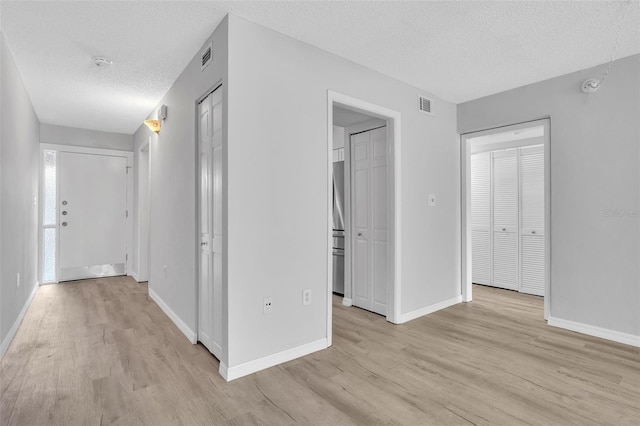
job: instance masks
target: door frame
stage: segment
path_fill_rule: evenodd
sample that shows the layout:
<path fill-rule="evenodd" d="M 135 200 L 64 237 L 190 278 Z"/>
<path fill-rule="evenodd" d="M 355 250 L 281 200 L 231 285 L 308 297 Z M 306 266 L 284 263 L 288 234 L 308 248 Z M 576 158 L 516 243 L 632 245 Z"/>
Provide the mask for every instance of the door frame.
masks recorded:
<path fill-rule="evenodd" d="M 137 173 L 137 181 L 136 218 L 137 222 L 136 231 L 137 239 L 135 272 L 132 272 L 132 277 L 138 282 L 148 282 L 149 247 L 150 197 L 150 170 L 151 144 L 152 136 L 149 136 L 147 140 L 141 144 L 137 152 L 138 164 Z M 146 198 L 146 214 L 142 211 L 143 203 L 143 197 Z M 145 183 L 146 189 L 145 193 L 141 192 L 141 182 Z M 142 230 L 147 229 L 146 235 Z M 146 257 L 146 264 L 142 261 Z"/>
<path fill-rule="evenodd" d="M 389 143 L 389 166 L 388 170 L 389 198 L 388 208 L 389 252 L 388 258 L 389 266 L 388 270 L 389 280 L 388 290 L 387 321 L 400 324 L 401 304 L 401 178 L 401 116 L 400 112 L 334 91 L 327 90 L 327 223 L 326 227 L 327 303 L 327 343 L 330 347 L 332 343 L 332 302 L 333 288 L 332 265 L 332 251 L 333 237 L 331 219 L 332 221 L 333 199 L 332 190 L 333 182 L 332 178 L 333 168 L 333 107 L 338 107 L 354 111 L 385 120 L 387 124 Z M 351 238 L 351 225 L 345 224 L 346 237 Z M 349 217 L 345 217 L 345 222 L 350 221 Z"/>
<path fill-rule="evenodd" d="M 130 276 L 133 269 L 131 252 L 133 247 L 133 234 L 134 236 L 132 207 L 134 206 L 133 188 L 134 176 L 134 156 L 132 151 L 127 151 L 89 147 L 44 143 L 40 143 L 40 165 L 39 169 L 40 177 L 40 199 L 44 201 L 44 175 L 43 152 L 48 151 L 76 153 L 97 155 L 125 157 L 127 165 L 126 192 L 126 206 L 128 214 L 126 218 L 126 253 L 125 274 Z M 44 235 L 43 234 L 43 213 L 44 203 L 40 203 L 39 209 L 38 264 L 38 273 L 39 281 L 42 283 L 43 252 L 42 247 Z M 50 284 L 58 283 L 59 275 L 59 224 L 56 224 L 56 280 Z M 58 201 L 59 195 L 59 173 L 56 171 L 56 202 Z"/>
<path fill-rule="evenodd" d="M 544 165 L 545 219 L 545 280 L 544 303 L 544 320 L 549 318 L 551 307 L 551 240 L 552 236 L 551 221 L 551 157 L 550 145 L 551 137 L 551 122 L 550 117 L 543 117 L 538 119 L 466 133 L 460 135 L 461 151 L 461 180 L 462 184 L 461 203 L 461 234 L 462 238 L 461 245 L 461 290 L 463 302 L 472 302 L 472 264 L 471 223 L 471 165 L 472 139 L 481 136 L 507 132 L 542 125 L 544 129 Z"/>

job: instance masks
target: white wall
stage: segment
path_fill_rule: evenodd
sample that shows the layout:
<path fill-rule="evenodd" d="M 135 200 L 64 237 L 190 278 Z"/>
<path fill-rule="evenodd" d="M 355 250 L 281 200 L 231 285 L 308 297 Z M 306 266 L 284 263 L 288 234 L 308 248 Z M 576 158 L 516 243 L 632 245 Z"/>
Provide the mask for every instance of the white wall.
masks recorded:
<path fill-rule="evenodd" d="M 124 134 L 68 127 L 42 123 L 40 126 L 40 142 L 45 143 L 67 145 L 98 148 L 131 151 L 133 150 L 133 136 Z"/>
<path fill-rule="evenodd" d="M 10 51 L 4 40 L 4 36 L 0 32 L 0 216 L 0 357 L 4 354 L 19 322 L 20 315 L 37 285 L 38 219 L 39 133 L 39 122 Z M 16 286 L 16 273 L 21 275 L 20 287 Z"/>
<path fill-rule="evenodd" d="M 636 336 L 640 334 L 640 70 L 640 54 L 614 61 L 609 75 L 597 93 L 585 94 L 579 90 L 584 79 L 602 76 L 604 65 L 559 77 L 458 105 L 458 132 L 463 133 L 550 116 L 551 124 L 551 317 Z M 607 212 L 620 211 L 621 216 L 610 216 Z"/>
<path fill-rule="evenodd" d="M 344 148 L 345 144 L 345 128 L 343 127 L 334 125 L 333 128 L 333 141 L 334 139 L 333 149 Z"/>
<path fill-rule="evenodd" d="M 150 214 L 149 289 L 173 312 L 173 321 L 181 324 L 188 334 L 196 332 L 197 270 L 197 231 L 196 192 L 197 188 L 196 147 L 196 101 L 217 83 L 223 80 L 223 107 L 226 108 L 227 46 L 227 22 L 225 18 L 213 33 L 213 60 L 202 73 L 200 67 L 200 50 L 159 103 L 168 106 L 168 116 L 157 136 L 142 125 L 134 135 L 134 154 L 137 162 L 138 148 L 151 136 L 150 153 Z M 226 336 L 226 326 L 223 325 L 224 343 Z M 155 118 L 155 109 L 149 116 Z M 222 136 L 226 141 L 226 131 Z M 226 297 L 225 289 L 222 297 Z"/>
<path fill-rule="evenodd" d="M 436 98 L 433 117 L 420 113 L 417 108 L 418 89 L 326 52 L 234 16 L 229 16 L 229 27 L 228 184 L 228 249 L 229 368 L 326 338 L 327 266 L 327 199 L 327 91 L 331 89 L 402 113 L 402 285 L 401 314 L 451 299 L 460 294 L 460 164 L 455 105 Z M 273 296 L 273 313 L 264 316 L 262 306 L 264 296 Z M 302 307 L 302 289 L 312 289 L 312 305 Z M 430 192 L 438 195 L 438 207 L 428 208 L 427 196 Z"/>

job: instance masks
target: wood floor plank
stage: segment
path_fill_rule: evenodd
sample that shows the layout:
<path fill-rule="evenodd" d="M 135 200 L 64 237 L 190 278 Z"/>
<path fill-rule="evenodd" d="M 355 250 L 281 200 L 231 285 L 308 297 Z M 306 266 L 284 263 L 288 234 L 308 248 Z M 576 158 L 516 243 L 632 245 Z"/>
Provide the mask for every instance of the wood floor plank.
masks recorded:
<path fill-rule="evenodd" d="M 640 349 L 548 326 L 543 319 L 543 298 L 474 285 L 474 302 L 457 305 L 401 325 L 391 325 L 381 316 L 356 308 L 343 306 L 339 297 L 334 298 L 333 347 L 228 383 L 218 375 L 219 362 L 201 345 L 192 345 L 149 297 L 146 285 L 121 276 L 40 287 L 10 347 L 0 364 L 0 425 L 275 425 L 298 424 L 323 425 L 366 425 L 387 424 L 410 425 L 640 425 Z"/>

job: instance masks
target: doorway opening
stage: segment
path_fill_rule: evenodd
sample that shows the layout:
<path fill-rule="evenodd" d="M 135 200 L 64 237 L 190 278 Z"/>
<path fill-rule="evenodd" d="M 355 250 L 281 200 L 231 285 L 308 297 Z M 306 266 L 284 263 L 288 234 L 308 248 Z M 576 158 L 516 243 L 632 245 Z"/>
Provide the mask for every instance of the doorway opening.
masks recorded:
<path fill-rule="evenodd" d="M 463 194 L 462 199 L 462 299 L 467 302 L 472 301 L 472 283 L 512 290 L 544 297 L 544 319 L 548 318 L 550 305 L 550 124 L 548 119 L 544 119 L 465 134 L 461 136 Z"/>
<path fill-rule="evenodd" d="M 400 113 L 368 102 L 329 91 L 328 96 L 328 211 L 327 314 L 327 335 L 329 346 L 332 340 L 332 302 L 334 293 L 343 296 L 343 305 L 360 307 L 384 315 L 389 322 L 399 323 L 400 311 L 400 191 Z"/>

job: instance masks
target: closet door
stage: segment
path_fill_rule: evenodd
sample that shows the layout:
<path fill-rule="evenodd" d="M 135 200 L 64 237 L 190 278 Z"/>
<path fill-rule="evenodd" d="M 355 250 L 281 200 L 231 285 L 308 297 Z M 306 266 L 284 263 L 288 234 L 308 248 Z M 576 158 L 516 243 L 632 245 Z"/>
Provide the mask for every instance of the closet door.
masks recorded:
<path fill-rule="evenodd" d="M 520 185 L 521 207 L 521 218 L 520 239 L 521 251 L 520 292 L 543 296 L 544 292 L 545 263 L 544 194 L 544 146 L 539 146 L 520 148 Z"/>
<path fill-rule="evenodd" d="M 517 149 L 510 149 L 493 153 L 493 211 L 494 215 L 493 230 L 493 286 L 507 289 L 518 290 L 518 263 L 519 259 L 518 250 L 518 196 Z"/>
<path fill-rule="evenodd" d="M 199 104 L 199 151 L 200 183 L 199 204 L 200 260 L 198 305 L 198 340 L 218 358 L 222 356 L 222 340 L 223 336 L 222 319 L 222 237 L 222 204 L 223 198 L 222 189 L 222 91 L 218 89 Z"/>
<path fill-rule="evenodd" d="M 490 192 L 491 182 L 491 153 L 487 152 L 471 155 L 471 206 L 472 236 L 472 283 L 490 285 L 491 283 L 491 246 L 490 242 L 491 236 L 491 196 Z"/>
<path fill-rule="evenodd" d="M 352 228 L 355 233 L 352 237 L 353 263 L 352 275 L 353 291 L 353 305 L 386 316 L 387 305 L 388 257 L 387 205 L 388 201 L 387 144 L 386 127 L 351 135 L 351 168 Z"/>

